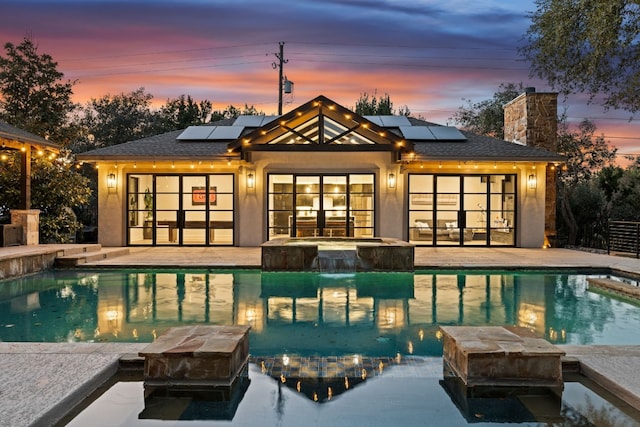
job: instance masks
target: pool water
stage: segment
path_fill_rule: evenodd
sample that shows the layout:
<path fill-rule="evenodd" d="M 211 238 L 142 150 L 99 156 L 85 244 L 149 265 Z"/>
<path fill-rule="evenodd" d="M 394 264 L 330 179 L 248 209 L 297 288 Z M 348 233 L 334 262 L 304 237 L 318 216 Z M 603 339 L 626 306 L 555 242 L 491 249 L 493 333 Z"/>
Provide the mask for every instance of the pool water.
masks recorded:
<path fill-rule="evenodd" d="M 0 283 L 0 340 L 14 342 L 150 342 L 170 326 L 197 324 L 251 324 L 250 346 L 252 355 L 292 354 L 330 356 L 353 354 L 377 356 L 413 355 L 439 356 L 443 353 L 439 325 L 512 325 L 525 326 L 555 344 L 640 344 L 640 311 L 634 302 L 617 299 L 588 291 L 585 274 L 536 272 L 464 271 L 421 271 L 413 273 L 370 273 L 336 274 L 262 272 L 255 270 L 57 270 Z"/>
<path fill-rule="evenodd" d="M 65 420 L 65 426 L 189 426 L 334 426 L 445 426 L 450 427 L 474 425 L 489 426 L 546 426 L 550 425 L 575 426 L 631 426 L 640 424 L 639 413 L 592 384 L 582 384 L 577 377 L 566 382 L 563 390 L 550 392 L 540 391 L 489 397 L 472 397 L 460 400 L 453 398 L 442 377 L 442 358 L 428 358 L 421 364 L 419 373 L 411 366 L 395 366 L 379 377 L 370 378 L 347 391 L 329 400 L 317 402 L 283 382 L 262 373 L 256 365 L 250 365 L 248 386 L 233 400 L 227 403 L 199 401 L 185 397 L 168 399 L 145 398 L 143 382 L 118 382 L 71 420 Z"/>

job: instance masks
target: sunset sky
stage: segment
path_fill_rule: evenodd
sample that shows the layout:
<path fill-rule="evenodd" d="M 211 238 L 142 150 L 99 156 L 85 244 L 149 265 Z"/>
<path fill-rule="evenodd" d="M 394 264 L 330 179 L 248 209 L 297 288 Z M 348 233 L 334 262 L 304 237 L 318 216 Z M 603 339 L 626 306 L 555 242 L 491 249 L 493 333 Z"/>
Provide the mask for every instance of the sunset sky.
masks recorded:
<path fill-rule="evenodd" d="M 462 0 L 437 1 L 433 0 L 162 0 L 2 0 L 0 4 L 0 42 L 19 44 L 27 34 L 38 44 L 38 52 L 52 55 L 66 79 L 75 80 L 74 101 L 83 103 L 93 98 L 130 92 L 142 87 L 155 98 L 156 106 L 184 94 L 198 100 L 209 99 L 216 107 L 252 105 L 267 114 L 277 114 L 278 90 L 278 72 L 273 67 L 279 42 L 284 42 L 284 73 L 294 84 L 293 94 L 285 96 L 284 113 L 321 94 L 351 109 L 362 93 L 389 94 L 395 108 L 407 106 L 412 114 L 440 124 L 451 124 L 455 111 L 469 100 L 476 102 L 491 98 L 500 83 L 513 82 L 535 87 L 539 92 L 552 90 L 543 82 L 530 78 L 527 64 L 518 56 L 517 50 L 529 25 L 527 13 L 534 10 L 534 1 Z M 560 109 L 564 108 L 573 123 L 589 117 L 621 153 L 640 154 L 640 125 L 637 119 L 629 123 L 630 114 L 623 111 L 604 112 L 598 105 L 587 106 L 583 96 L 560 97 Z"/>

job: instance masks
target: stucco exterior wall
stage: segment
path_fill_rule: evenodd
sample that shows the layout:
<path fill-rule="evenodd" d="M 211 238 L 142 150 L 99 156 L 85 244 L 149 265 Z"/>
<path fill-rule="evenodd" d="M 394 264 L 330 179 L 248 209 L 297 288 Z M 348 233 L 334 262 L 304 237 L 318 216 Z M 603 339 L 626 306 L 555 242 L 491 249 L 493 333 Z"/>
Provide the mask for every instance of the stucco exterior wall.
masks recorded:
<path fill-rule="evenodd" d="M 376 179 L 375 226 L 377 236 L 407 240 L 407 218 L 406 198 L 408 173 L 456 173 L 518 174 L 517 223 L 516 245 L 520 247 L 541 247 L 544 242 L 545 220 L 545 194 L 546 168 L 544 164 L 520 164 L 516 172 L 510 167 L 495 169 L 491 167 L 461 171 L 453 164 L 440 168 L 434 164 L 417 168 L 410 165 L 400 166 L 394 162 L 390 152 L 348 153 L 324 152 L 253 152 L 251 162 L 241 165 L 216 167 L 214 173 L 235 173 L 235 246 L 257 246 L 268 240 L 267 229 L 267 174 L 272 173 L 307 173 L 312 174 L 373 173 Z M 99 242 L 105 246 L 123 246 L 127 245 L 126 232 L 126 174 L 165 173 L 209 173 L 210 169 L 193 171 L 188 165 L 178 165 L 174 168 L 159 167 L 154 169 L 140 165 L 135 169 L 123 161 L 118 169 L 103 163 L 98 170 Z M 107 176 L 110 172 L 116 174 L 117 180 L 116 187 L 112 189 L 107 188 Z M 527 176 L 533 173 L 537 178 L 537 189 L 528 189 Z M 388 188 L 387 178 L 390 172 L 396 176 L 396 188 Z M 247 176 L 251 172 L 255 177 L 255 188 L 247 188 Z"/>
<path fill-rule="evenodd" d="M 518 208 L 518 223 L 517 246 L 527 248 L 538 248 L 542 247 L 544 243 L 545 223 L 545 179 L 546 171 L 544 166 L 537 166 L 535 169 L 523 167 L 519 169 Z M 536 189 L 530 189 L 527 184 L 528 176 L 534 173 L 537 182 Z"/>
<path fill-rule="evenodd" d="M 124 186 L 123 169 L 108 168 L 106 165 L 98 169 L 98 242 L 103 246 L 126 246 L 125 229 L 125 216 L 124 203 L 126 186 Z M 115 188 L 111 189 L 107 187 L 107 177 L 110 172 L 116 174 L 116 184 Z"/>

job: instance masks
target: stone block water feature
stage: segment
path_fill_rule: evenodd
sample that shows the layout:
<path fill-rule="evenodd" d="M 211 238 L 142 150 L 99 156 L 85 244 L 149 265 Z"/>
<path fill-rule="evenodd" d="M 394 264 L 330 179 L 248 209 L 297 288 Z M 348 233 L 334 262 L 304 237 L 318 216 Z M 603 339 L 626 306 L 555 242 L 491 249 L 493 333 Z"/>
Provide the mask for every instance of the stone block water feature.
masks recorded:
<path fill-rule="evenodd" d="M 484 326 L 476 327 L 454 326 L 443 326 L 443 354 L 444 362 L 466 386 L 490 386 L 563 387 L 561 358 L 565 353 L 557 347 L 538 337 L 526 328 Z"/>
<path fill-rule="evenodd" d="M 145 358 L 144 367 L 144 386 L 163 387 L 170 389 L 190 389 L 230 386 L 246 371 L 249 354 L 249 326 L 218 326 L 201 325 L 171 328 L 138 354 Z"/>
<path fill-rule="evenodd" d="M 303 271 L 327 273 L 343 272 L 386 271 L 409 272 L 414 271 L 414 245 L 401 240 L 388 238 L 313 237 L 308 238 L 282 238 L 270 240 L 262 245 L 262 271 Z"/>

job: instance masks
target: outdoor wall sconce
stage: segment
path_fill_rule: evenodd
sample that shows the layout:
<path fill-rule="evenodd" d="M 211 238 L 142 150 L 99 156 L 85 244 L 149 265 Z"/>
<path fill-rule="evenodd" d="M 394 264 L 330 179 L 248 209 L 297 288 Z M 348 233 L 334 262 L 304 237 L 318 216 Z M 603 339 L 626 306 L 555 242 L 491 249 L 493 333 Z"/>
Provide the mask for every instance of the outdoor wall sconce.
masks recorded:
<path fill-rule="evenodd" d="M 107 176 L 107 188 L 112 189 L 114 189 L 116 186 L 116 175 L 113 173 L 109 173 Z"/>
<path fill-rule="evenodd" d="M 537 178 L 535 174 L 531 173 L 528 177 L 527 181 L 528 187 L 531 190 L 535 190 L 537 187 Z"/>
<path fill-rule="evenodd" d="M 248 171 L 247 173 L 246 184 L 248 189 L 253 189 L 255 186 L 255 175 L 253 171 Z"/>
<path fill-rule="evenodd" d="M 393 173 L 389 173 L 388 176 L 387 187 L 390 189 L 395 189 L 396 185 L 396 175 Z"/>

